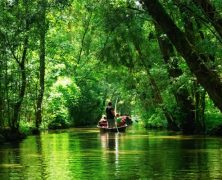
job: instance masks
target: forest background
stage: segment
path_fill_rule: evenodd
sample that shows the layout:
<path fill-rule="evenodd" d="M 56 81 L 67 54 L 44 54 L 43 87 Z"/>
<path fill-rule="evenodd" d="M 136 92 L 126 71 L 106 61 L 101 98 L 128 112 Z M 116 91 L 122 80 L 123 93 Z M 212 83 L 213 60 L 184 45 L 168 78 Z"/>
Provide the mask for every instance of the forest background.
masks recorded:
<path fill-rule="evenodd" d="M 165 0 L 84 0 L 80 1 L 70 0 L 1 0 L 0 5 L 0 126 L 2 131 L 29 133 L 43 129 L 87 126 L 96 125 L 104 112 L 107 101 L 117 101 L 118 113 L 136 116 L 145 127 L 160 128 L 167 128 L 171 130 L 178 130 L 190 134 L 199 134 L 217 132 L 221 133 L 222 87 L 221 77 L 222 69 L 222 5 L 220 0 L 184 0 L 179 1 Z"/>

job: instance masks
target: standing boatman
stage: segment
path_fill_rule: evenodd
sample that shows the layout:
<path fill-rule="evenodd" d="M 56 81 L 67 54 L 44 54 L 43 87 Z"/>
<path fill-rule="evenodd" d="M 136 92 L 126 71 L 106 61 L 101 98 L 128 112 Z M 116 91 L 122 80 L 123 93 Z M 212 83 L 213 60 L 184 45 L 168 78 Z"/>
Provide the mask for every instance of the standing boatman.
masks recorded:
<path fill-rule="evenodd" d="M 106 115 L 108 124 L 108 128 L 114 128 L 115 126 L 115 112 L 113 107 L 112 106 L 112 102 L 109 102 L 107 107 L 106 108 Z"/>

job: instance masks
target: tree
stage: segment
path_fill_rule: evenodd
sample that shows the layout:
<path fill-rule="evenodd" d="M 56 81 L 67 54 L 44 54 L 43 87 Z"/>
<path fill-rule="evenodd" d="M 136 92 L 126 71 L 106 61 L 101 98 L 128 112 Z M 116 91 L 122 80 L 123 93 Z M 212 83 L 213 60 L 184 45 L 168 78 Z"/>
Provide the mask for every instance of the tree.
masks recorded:
<path fill-rule="evenodd" d="M 41 0 L 40 4 L 40 8 L 39 29 L 40 47 L 39 58 L 40 63 L 39 72 L 39 91 L 37 100 L 36 123 L 36 127 L 38 130 L 40 126 L 42 121 L 42 103 L 44 94 L 45 84 L 45 46 L 47 26 L 46 25 L 46 16 L 47 0 Z"/>
<path fill-rule="evenodd" d="M 25 95 L 26 85 L 26 70 L 25 66 L 27 58 L 28 44 L 29 37 L 28 32 L 30 28 L 30 25 L 28 19 L 28 13 L 29 3 L 28 1 L 24 1 L 25 11 L 24 32 L 25 34 L 23 38 L 23 42 L 21 45 L 22 49 L 23 48 L 21 52 L 21 56 L 19 59 L 18 55 L 14 54 L 16 53 L 16 51 L 12 49 L 11 53 L 12 53 L 14 58 L 18 65 L 20 69 L 19 68 L 19 73 L 21 73 L 21 87 L 20 89 L 18 98 L 14 104 L 13 110 L 13 114 L 10 125 L 12 129 L 18 131 L 19 125 L 19 115 L 22 103 Z"/>
<path fill-rule="evenodd" d="M 221 97 L 222 89 L 222 83 L 219 76 L 215 71 L 208 67 L 206 63 L 205 62 L 210 58 L 206 55 L 201 55 L 198 50 L 193 43 L 192 45 L 191 43 L 186 35 L 178 28 L 162 6 L 159 1 L 153 0 L 143 0 L 145 6 L 146 6 L 147 10 L 154 20 L 159 24 L 161 28 L 167 35 L 176 48 L 178 52 L 182 55 L 190 69 L 192 73 L 196 76 L 198 81 L 205 89 L 217 107 L 222 111 L 222 95 Z M 216 86 L 218 88 L 213 88 Z"/>

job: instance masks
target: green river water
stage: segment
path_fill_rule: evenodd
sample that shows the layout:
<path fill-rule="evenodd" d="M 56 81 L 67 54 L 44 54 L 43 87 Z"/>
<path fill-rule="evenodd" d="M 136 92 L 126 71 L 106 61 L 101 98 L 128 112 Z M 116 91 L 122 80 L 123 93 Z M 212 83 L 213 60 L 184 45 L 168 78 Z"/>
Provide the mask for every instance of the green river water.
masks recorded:
<path fill-rule="evenodd" d="M 21 142 L 12 144 L 5 144 L 0 146 L 0 180 L 15 179 L 30 179 L 69 180 L 100 179 L 104 180 L 109 179 L 164 179 L 192 179 L 204 180 L 215 179 L 222 179 L 222 139 L 220 138 L 197 136 L 185 136 L 171 132 L 163 131 L 147 131 L 136 126 L 133 126 L 127 129 L 125 133 L 100 133 L 98 129 L 94 128 L 80 129 L 73 129 L 43 133 L 39 136 L 30 136 Z"/>

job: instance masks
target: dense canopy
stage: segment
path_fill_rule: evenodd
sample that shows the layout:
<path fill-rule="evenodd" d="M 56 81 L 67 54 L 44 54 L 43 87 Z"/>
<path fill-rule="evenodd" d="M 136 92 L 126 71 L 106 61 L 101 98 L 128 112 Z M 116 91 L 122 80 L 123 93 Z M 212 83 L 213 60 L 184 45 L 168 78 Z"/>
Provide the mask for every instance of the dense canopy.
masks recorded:
<path fill-rule="evenodd" d="M 29 133 L 49 128 L 59 128 L 95 125 L 104 113 L 105 107 L 108 101 L 116 103 L 117 111 L 121 114 L 126 114 L 138 119 L 145 127 L 164 128 L 182 131 L 191 134 L 208 133 L 222 124 L 222 83 L 221 79 L 222 73 L 222 3 L 218 0 L 183 0 L 179 1 L 161 0 L 86 0 L 79 1 L 68 0 L 1 0 L 0 6 L 0 126 L 2 132 L 6 129 L 15 132 Z"/>

